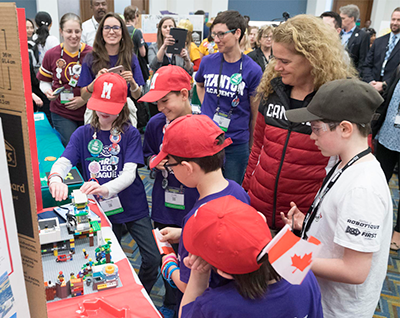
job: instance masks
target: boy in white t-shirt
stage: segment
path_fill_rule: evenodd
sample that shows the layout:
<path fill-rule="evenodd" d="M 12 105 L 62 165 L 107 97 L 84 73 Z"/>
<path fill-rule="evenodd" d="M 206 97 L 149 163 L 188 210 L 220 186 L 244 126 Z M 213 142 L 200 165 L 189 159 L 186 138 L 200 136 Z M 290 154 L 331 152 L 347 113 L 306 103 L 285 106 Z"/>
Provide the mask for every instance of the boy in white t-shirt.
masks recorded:
<path fill-rule="evenodd" d="M 324 317 L 352 317 L 368 318 L 372 317 L 379 299 L 383 281 L 386 275 L 387 265 L 392 228 L 392 201 L 385 177 L 379 163 L 371 153 L 367 139 L 370 128 L 369 124 L 376 109 L 383 101 L 382 97 L 367 84 L 355 79 L 343 79 L 326 83 L 320 88 L 307 108 L 286 111 L 287 118 L 293 122 L 310 122 L 312 130 L 311 138 L 319 148 L 324 156 L 339 156 L 341 160 L 328 174 L 306 216 L 299 211 L 294 202 L 291 203 L 291 208 L 287 215 L 281 214 L 286 223 L 301 231 L 302 239 L 312 235 L 321 241 L 324 247 L 312 266 L 312 270 L 317 277 L 321 289 Z"/>

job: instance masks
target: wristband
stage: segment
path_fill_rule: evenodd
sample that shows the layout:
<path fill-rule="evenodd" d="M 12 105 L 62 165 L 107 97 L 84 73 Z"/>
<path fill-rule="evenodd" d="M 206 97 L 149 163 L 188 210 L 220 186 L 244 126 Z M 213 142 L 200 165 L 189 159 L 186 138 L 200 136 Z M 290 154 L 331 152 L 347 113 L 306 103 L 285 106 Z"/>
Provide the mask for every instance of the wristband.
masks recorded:
<path fill-rule="evenodd" d="M 177 262 L 171 261 L 167 261 L 169 262 L 166 262 L 162 265 L 161 270 L 162 274 L 164 272 L 166 268 L 168 268 L 174 264 L 177 266 L 178 266 Z"/>
<path fill-rule="evenodd" d="M 177 264 L 172 262 L 170 262 L 163 268 L 162 273 L 163 277 L 167 280 L 168 274 L 167 276 L 168 272 L 168 269 L 172 266 L 177 266 Z"/>
<path fill-rule="evenodd" d="M 172 273 L 177 270 L 179 270 L 179 267 L 176 267 L 172 269 L 169 275 L 169 278 L 167 280 L 171 287 L 173 288 L 177 288 L 175 283 L 174 282 L 171 277 L 172 277 Z"/>
<path fill-rule="evenodd" d="M 140 86 L 137 84 L 136 83 L 137 86 L 135 90 L 132 90 L 132 86 L 130 89 L 131 93 L 134 93 L 140 89 Z"/>
<path fill-rule="evenodd" d="M 49 186 L 51 178 L 55 177 L 59 177 L 61 179 L 61 183 L 63 182 L 63 178 L 62 177 L 59 173 L 55 172 L 54 172 L 52 173 L 48 176 L 48 178 L 47 185 Z"/>
<path fill-rule="evenodd" d="M 172 259 L 176 261 L 177 263 L 177 256 L 176 258 L 175 254 L 171 254 L 166 256 L 165 256 L 164 260 L 164 264 L 168 259 Z"/>
<path fill-rule="evenodd" d="M 89 87 L 90 83 L 89 85 L 85 87 L 86 91 L 91 94 L 93 93 L 93 91 L 91 92 L 88 87 Z"/>

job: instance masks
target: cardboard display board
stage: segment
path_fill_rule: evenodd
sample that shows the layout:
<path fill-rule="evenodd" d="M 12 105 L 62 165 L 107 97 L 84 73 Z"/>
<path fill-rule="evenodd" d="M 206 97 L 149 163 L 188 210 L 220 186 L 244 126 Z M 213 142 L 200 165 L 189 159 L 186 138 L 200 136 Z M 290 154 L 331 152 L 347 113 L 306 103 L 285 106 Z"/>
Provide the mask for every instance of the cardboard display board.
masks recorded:
<path fill-rule="evenodd" d="M 2 23 L 0 34 L 0 118 L 2 119 L 9 174 L 15 211 L 15 217 L 18 233 L 30 313 L 32 317 L 47 317 L 40 248 L 38 233 L 37 216 L 37 211 L 42 209 L 39 172 L 38 166 L 33 111 L 26 29 L 25 14 L 24 9 L 16 9 L 15 3 L 0 3 L 0 19 Z"/>
<path fill-rule="evenodd" d="M 11 317 L 30 317 L 27 297 L 24 280 L 24 276 L 19 245 L 15 219 L 14 214 L 14 210 L 10 186 L 9 177 L 7 166 L 7 160 L 1 120 L 0 121 L 0 215 L 0 305 L 0 317 L 8 318 Z"/>

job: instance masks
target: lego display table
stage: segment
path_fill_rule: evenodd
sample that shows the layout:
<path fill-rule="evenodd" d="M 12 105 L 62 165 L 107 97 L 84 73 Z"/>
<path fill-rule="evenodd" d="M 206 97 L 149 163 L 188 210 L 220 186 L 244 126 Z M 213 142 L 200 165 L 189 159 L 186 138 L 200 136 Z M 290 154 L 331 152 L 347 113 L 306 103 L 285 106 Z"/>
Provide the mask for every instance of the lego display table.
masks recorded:
<path fill-rule="evenodd" d="M 39 112 L 34 114 L 35 126 L 37 144 L 39 167 L 41 182 L 41 190 L 43 203 L 43 207 L 46 208 L 64 204 L 69 202 L 56 202 L 51 196 L 47 184 L 47 177 L 51 170 L 52 166 L 56 160 L 60 157 L 64 150 L 64 148 L 54 129 L 50 125 L 44 113 Z M 79 172 L 76 168 L 73 168 L 64 181 L 68 186 L 70 194 L 75 189 L 79 189 L 83 183 L 83 180 Z"/>
<path fill-rule="evenodd" d="M 53 284 L 57 279 L 54 269 L 46 271 L 46 268 L 57 268 L 57 266 L 63 266 L 68 263 L 76 268 L 70 278 L 70 272 L 65 269 L 65 282 L 70 287 L 71 281 L 74 288 L 70 288 L 70 292 L 80 296 L 74 297 L 63 295 L 64 299 L 57 298 L 47 302 L 48 318 L 59 318 L 60 314 L 65 317 L 77 318 L 92 317 L 114 317 L 123 318 L 146 317 L 161 317 L 144 288 L 112 231 L 110 223 L 106 216 L 102 213 L 98 205 L 92 202 L 89 206 L 91 212 L 97 216 L 101 223 L 101 228 L 97 235 L 95 246 L 91 250 L 87 238 L 80 239 L 77 238 L 74 243 L 75 253 L 72 260 L 67 257 L 56 257 L 51 253 L 42 256 L 45 281 L 49 280 L 52 275 Z M 111 250 L 111 260 L 115 265 L 109 264 L 100 265 L 93 273 L 92 281 L 98 276 L 102 276 L 101 272 L 108 273 L 118 277 L 118 282 L 114 281 L 114 285 L 107 286 L 103 284 L 94 285 L 96 290 L 87 293 L 88 288 L 86 285 L 87 281 L 82 282 L 76 275 L 81 268 L 82 262 L 85 262 L 87 252 L 89 257 L 94 258 L 94 249 L 100 241 L 104 244 L 104 242 L 112 241 Z M 52 209 L 45 209 L 38 214 L 40 221 L 47 220 L 47 215 L 52 213 Z M 113 270 L 116 266 L 117 270 Z"/>

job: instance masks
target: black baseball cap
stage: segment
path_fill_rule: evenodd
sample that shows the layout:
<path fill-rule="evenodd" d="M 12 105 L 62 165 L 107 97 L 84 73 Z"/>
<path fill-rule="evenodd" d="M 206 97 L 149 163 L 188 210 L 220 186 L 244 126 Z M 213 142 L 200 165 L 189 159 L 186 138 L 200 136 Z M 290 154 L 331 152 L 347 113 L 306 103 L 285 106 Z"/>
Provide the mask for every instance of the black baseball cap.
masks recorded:
<path fill-rule="evenodd" d="M 334 122 L 339 122 L 346 120 L 353 123 L 364 124 L 370 123 L 372 117 L 376 110 L 382 103 L 383 99 L 376 89 L 369 84 L 357 79 L 339 79 L 324 84 L 319 89 L 307 107 L 287 111 L 286 115 L 289 120 L 293 122 L 307 122 L 319 120 L 330 120 Z"/>

